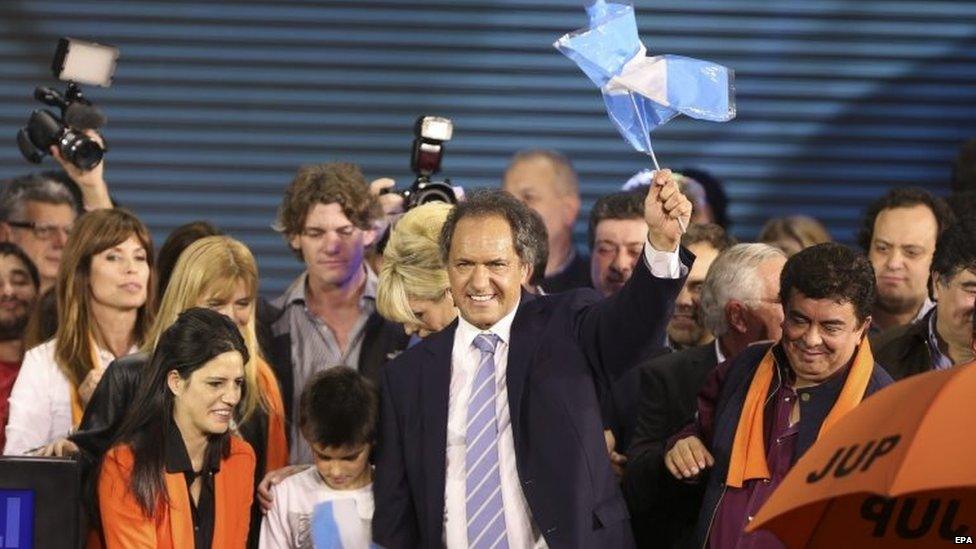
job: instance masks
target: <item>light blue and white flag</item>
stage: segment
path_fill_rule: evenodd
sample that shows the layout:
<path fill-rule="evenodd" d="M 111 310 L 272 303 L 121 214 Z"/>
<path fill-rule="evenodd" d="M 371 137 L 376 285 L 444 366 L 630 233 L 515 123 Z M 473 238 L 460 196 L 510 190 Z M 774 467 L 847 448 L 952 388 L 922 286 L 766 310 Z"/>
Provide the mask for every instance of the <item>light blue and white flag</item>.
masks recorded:
<path fill-rule="evenodd" d="M 637 150 L 653 156 L 649 133 L 680 113 L 698 119 L 722 122 L 735 118 L 734 75 L 733 70 L 711 62 L 675 55 L 649 56 L 638 35 L 633 6 L 628 4 L 595 0 L 586 7 L 590 26 L 566 34 L 553 44 L 557 49 L 575 62 L 602 91 L 609 117 L 623 137 Z"/>
<path fill-rule="evenodd" d="M 362 519 L 357 509 L 356 502 L 352 499 L 343 499 L 323 502 L 316 504 L 313 510 L 310 522 L 310 532 L 313 549 L 373 549 L 378 547 L 370 541 L 371 533 L 368 526 L 370 524 Z"/>

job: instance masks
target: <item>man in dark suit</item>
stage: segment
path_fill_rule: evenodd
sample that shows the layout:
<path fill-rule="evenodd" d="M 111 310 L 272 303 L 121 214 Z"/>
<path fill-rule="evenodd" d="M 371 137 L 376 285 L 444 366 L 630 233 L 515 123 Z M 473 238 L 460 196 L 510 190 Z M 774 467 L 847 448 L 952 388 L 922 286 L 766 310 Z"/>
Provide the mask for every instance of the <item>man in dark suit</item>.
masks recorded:
<path fill-rule="evenodd" d="M 755 341 L 780 339 L 783 314 L 778 298 L 780 273 L 786 260 L 783 252 L 769 245 L 755 243 L 736 245 L 721 253 L 710 266 L 701 288 L 701 311 L 706 330 L 716 335 L 716 341 L 650 359 L 638 368 L 640 396 L 634 439 L 628 451 L 628 464 L 625 470 L 623 489 L 630 511 L 636 539 L 640 547 L 665 547 L 678 545 L 689 536 L 694 525 L 701 499 L 701 486 L 676 482 L 666 471 L 663 461 L 663 450 L 667 439 L 692 419 L 696 406 L 696 397 L 706 378 L 717 364 L 735 356 Z"/>
<path fill-rule="evenodd" d="M 603 301 L 595 291 L 581 290 L 533 298 L 520 290 L 533 262 L 528 209 L 510 196 L 496 191 L 478 194 L 459 204 L 445 223 L 441 243 L 459 318 L 453 325 L 406 351 L 384 369 L 379 437 L 374 488 L 376 507 L 373 520 L 374 541 L 388 548 L 441 547 L 628 547 L 633 545 L 626 507 L 609 463 L 597 394 L 625 367 L 663 340 L 665 323 L 692 258 L 678 249 L 682 223 L 687 223 L 692 206 L 678 190 L 669 171 L 661 171 L 645 203 L 648 234 L 644 260 L 619 294 Z"/>

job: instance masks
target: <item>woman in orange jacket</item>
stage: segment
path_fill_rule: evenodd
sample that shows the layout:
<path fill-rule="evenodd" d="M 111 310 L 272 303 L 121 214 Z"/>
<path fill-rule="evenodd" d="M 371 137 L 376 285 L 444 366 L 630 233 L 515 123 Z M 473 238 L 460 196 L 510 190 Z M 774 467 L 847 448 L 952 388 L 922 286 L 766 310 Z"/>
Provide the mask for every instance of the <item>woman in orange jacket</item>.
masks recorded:
<path fill-rule="evenodd" d="M 252 448 L 229 431 L 242 397 L 248 351 L 238 328 L 227 317 L 209 309 L 195 308 L 185 311 L 160 337 L 133 404 L 123 423 L 117 443 L 104 455 L 98 475 L 98 505 L 104 544 L 108 549 L 169 548 L 206 548 L 235 549 L 245 547 L 248 532 L 255 460 Z"/>

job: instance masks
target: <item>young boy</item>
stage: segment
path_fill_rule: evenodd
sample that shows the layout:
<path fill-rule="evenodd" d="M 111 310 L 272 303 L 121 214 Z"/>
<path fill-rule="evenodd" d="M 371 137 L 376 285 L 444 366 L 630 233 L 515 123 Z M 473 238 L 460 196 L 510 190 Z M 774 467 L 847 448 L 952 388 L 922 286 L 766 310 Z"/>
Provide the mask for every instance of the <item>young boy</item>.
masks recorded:
<path fill-rule="evenodd" d="M 261 549 L 340 547 L 344 549 L 370 548 L 370 530 L 374 506 L 372 492 L 372 469 L 369 458 L 376 433 L 378 410 L 378 394 L 373 384 L 353 369 L 345 367 L 333 367 L 319 373 L 312 378 L 301 395 L 299 409 L 299 425 L 301 433 L 313 450 L 314 466 L 292 476 L 272 488 L 273 505 L 265 517 L 261 526 L 260 545 Z"/>

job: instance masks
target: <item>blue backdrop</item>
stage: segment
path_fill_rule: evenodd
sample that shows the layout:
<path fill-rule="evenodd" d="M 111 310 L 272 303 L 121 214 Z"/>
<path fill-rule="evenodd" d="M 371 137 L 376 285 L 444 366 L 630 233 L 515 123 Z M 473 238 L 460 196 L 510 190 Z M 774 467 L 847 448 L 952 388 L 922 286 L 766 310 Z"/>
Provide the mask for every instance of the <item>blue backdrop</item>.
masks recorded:
<path fill-rule="evenodd" d="M 456 131 L 444 163 L 445 174 L 466 187 L 494 186 L 513 151 L 525 147 L 557 148 L 571 156 L 581 176 L 586 208 L 649 163 L 622 141 L 606 118 L 600 94 L 575 66 L 550 46 L 561 35 L 586 23 L 581 3 L 567 0 L 431 0 L 234 2 L 214 0 L 26 1 L 0 4 L 0 137 L 0 177 L 32 170 L 20 157 L 12 137 L 36 105 L 30 97 L 35 84 L 54 85 L 48 66 L 58 36 L 91 39 L 121 47 L 122 55 L 113 88 L 85 90 L 109 114 L 107 175 L 113 194 L 150 224 L 158 244 L 178 224 L 205 217 L 251 245 L 259 260 L 264 293 L 277 294 L 300 267 L 270 226 L 282 191 L 299 164 L 343 159 L 361 163 L 368 177 L 394 176 L 402 186 L 411 182 L 408 166 L 412 122 L 419 113 L 453 117 Z M 976 132 L 976 2 L 687 0 L 636 3 L 641 35 L 650 52 L 680 54 L 715 61 L 737 70 L 738 119 L 725 125 L 678 119 L 653 135 L 661 164 L 676 167 L 693 165 L 710 170 L 726 181 L 736 235 L 753 238 L 766 217 L 803 212 L 823 219 L 837 238 L 849 242 L 865 204 L 892 185 L 919 184 L 944 194 L 956 146 Z M 577 224 L 581 244 L 585 222 Z"/>

